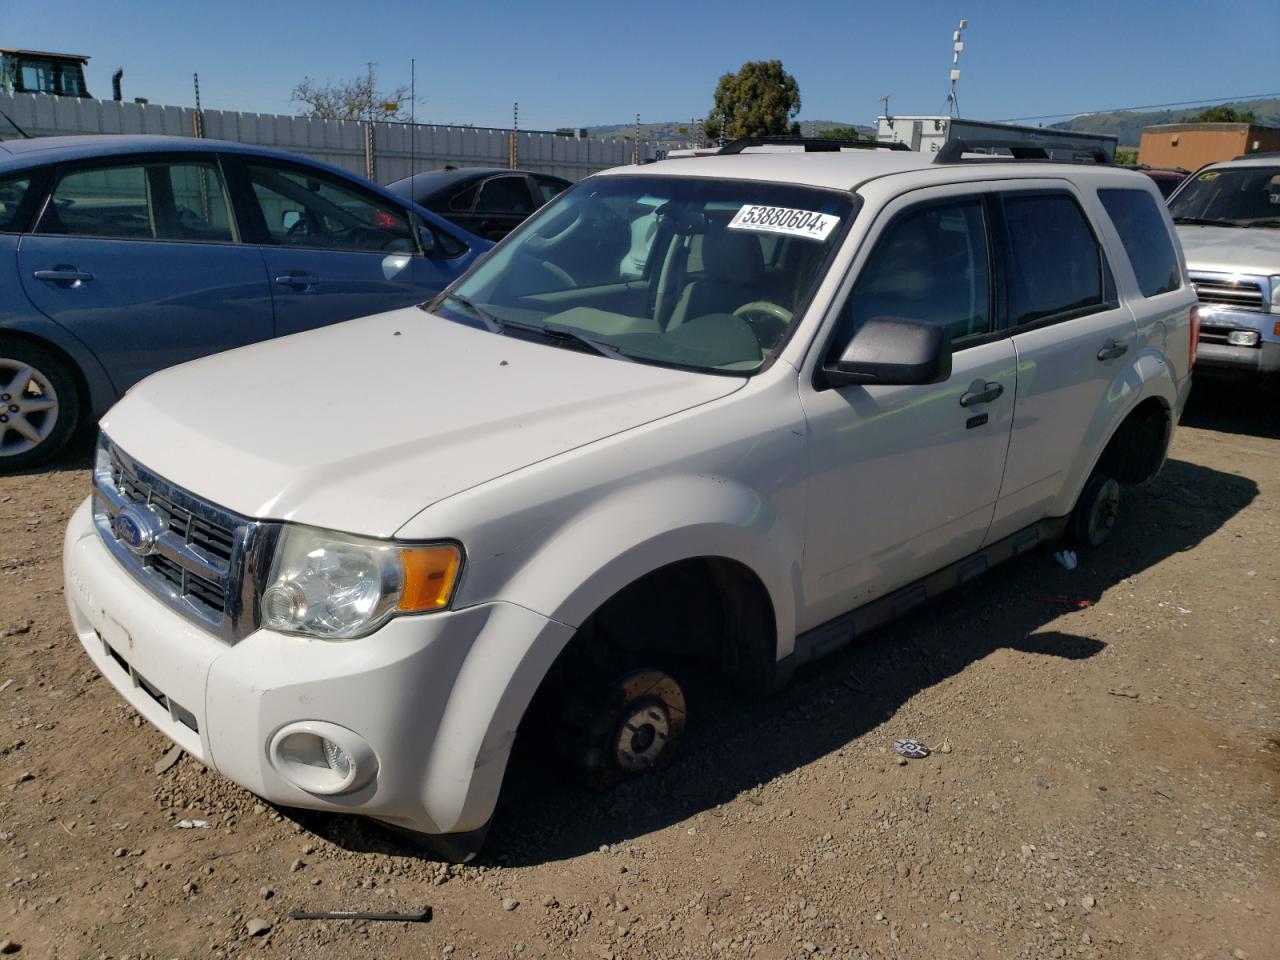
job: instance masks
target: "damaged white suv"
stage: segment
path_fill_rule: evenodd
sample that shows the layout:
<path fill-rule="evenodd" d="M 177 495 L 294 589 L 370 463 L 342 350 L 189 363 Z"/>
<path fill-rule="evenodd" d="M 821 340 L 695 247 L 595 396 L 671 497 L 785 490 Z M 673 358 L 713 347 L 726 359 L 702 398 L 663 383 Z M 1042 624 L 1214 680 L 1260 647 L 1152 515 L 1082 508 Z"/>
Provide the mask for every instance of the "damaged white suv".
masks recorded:
<path fill-rule="evenodd" d="M 1115 522 L 1120 483 L 1143 483 L 1159 470 L 1191 381 L 1195 296 L 1157 189 L 1144 175 L 1102 166 L 967 155 L 959 143 L 930 158 L 902 151 L 744 153 L 622 168 L 592 177 L 556 199 L 434 302 L 234 351 L 159 373 L 136 387 L 103 420 L 92 495 L 72 517 L 65 543 L 66 594 L 75 630 L 93 663 L 143 716 L 195 757 L 258 795 L 283 805 L 363 814 L 424 835 L 446 857 L 470 857 L 488 829 L 516 733 L 529 717 L 598 781 L 622 779 L 666 762 L 685 729 L 687 672 L 700 669 L 763 695 L 804 664 L 954 584 L 1062 534 L 1097 545 Z"/>

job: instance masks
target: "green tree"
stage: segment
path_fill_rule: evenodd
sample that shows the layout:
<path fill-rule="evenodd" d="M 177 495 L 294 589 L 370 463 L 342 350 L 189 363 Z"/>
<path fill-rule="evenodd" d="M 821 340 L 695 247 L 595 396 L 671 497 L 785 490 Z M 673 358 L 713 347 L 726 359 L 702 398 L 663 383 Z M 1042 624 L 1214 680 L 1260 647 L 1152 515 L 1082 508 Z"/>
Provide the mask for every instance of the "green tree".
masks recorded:
<path fill-rule="evenodd" d="M 854 127 L 836 127 L 821 131 L 819 134 L 820 138 L 858 141 L 872 139 L 867 137 Z"/>
<path fill-rule="evenodd" d="M 1256 119 L 1254 111 L 1238 111 L 1230 106 L 1223 105 L 1208 108 L 1191 118 L 1189 122 L 1253 123 Z"/>
<path fill-rule="evenodd" d="M 746 136 L 756 137 L 786 135 L 801 106 L 800 92 L 794 77 L 785 71 L 780 60 L 746 62 L 736 74 L 726 73 L 719 80 L 714 95 L 714 105 L 706 125 L 708 137 L 719 137 L 722 120 L 724 137 L 730 140 Z"/>

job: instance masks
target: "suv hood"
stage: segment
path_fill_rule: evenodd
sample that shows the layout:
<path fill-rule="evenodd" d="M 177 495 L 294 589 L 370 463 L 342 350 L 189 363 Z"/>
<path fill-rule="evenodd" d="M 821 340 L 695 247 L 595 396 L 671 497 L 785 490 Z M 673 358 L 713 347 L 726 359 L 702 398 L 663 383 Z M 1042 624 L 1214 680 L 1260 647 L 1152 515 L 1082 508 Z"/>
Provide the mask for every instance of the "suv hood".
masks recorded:
<path fill-rule="evenodd" d="M 588 443 L 735 392 L 746 380 L 622 361 L 474 329 L 411 307 L 212 356 L 155 374 L 131 390 L 102 420 L 102 428 L 121 449 L 172 483 L 224 507 L 255 518 L 287 520 L 372 536 L 389 536 L 428 505 L 473 486 Z"/>
<path fill-rule="evenodd" d="M 1235 273 L 1269 276 L 1280 274 L 1280 228 L 1234 228 L 1183 224 L 1176 227 L 1188 267 L 1192 271 Z"/>

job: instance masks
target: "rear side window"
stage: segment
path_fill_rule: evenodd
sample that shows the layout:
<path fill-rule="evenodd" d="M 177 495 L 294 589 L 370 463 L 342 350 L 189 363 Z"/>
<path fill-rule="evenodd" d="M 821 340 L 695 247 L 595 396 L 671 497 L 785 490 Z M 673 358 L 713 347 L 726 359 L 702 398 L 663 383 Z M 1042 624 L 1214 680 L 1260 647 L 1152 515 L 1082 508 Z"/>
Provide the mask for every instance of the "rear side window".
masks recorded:
<path fill-rule="evenodd" d="M 905 214 L 884 232 L 856 281 L 850 304 L 850 334 L 872 317 L 895 317 L 927 321 L 946 327 L 954 341 L 990 331 L 988 237 L 981 203 L 975 199 L 928 206 Z"/>
<path fill-rule="evenodd" d="M 487 181 L 482 186 L 476 208 L 477 212 L 500 212 L 524 214 L 532 212 L 533 206 L 524 177 L 498 177 Z"/>
<path fill-rule="evenodd" d="M 26 198 L 32 182 L 29 174 L 0 177 L 0 233 L 13 233 L 20 231 L 21 225 L 18 219 L 19 210 Z"/>
<path fill-rule="evenodd" d="M 211 163 L 166 163 L 162 162 L 76 169 L 62 177 L 54 189 L 37 228 L 37 233 L 124 239 L 224 242 L 234 239 L 226 196 L 217 167 Z"/>
<path fill-rule="evenodd" d="M 1014 195 L 1004 196 L 1003 205 L 1010 249 L 1009 307 L 1012 323 L 1020 325 L 1066 314 L 1082 314 L 1103 306 L 1106 299 L 1101 252 L 1085 217 L 1073 198 L 1064 194 Z"/>
<path fill-rule="evenodd" d="M 568 184 L 553 178 L 535 175 L 534 179 L 539 193 L 539 198 L 543 204 L 548 202 L 565 189 Z"/>
<path fill-rule="evenodd" d="M 1180 274 L 1176 254 L 1163 219 L 1153 198 L 1146 191 L 1133 189 L 1101 189 L 1097 194 L 1116 228 L 1136 276 L 1140 290 L 1145 298 L 1176 290 L 1180 285 Z"/>

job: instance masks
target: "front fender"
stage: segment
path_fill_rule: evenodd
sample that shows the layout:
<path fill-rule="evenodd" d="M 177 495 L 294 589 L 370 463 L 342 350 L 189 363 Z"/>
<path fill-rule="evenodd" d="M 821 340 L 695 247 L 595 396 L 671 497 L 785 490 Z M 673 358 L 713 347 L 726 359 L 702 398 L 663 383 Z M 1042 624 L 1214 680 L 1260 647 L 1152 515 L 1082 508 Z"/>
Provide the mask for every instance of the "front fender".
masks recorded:
<path fill-rule="evenodd" d="M 655 478 L 608 493 L 541 542 L 522 561 L 518 569 L 504 584 L 471 584 L 469 589 L 516 603 L 575 628 L 619 591 L 652 571 L 673 562 L 700 557 L 717 557 L 737 561 L 754 572 L 767 590 L 774 612 L 781 656 L 789 651 L 794 636 L 801 547 L 800 534 L 771 499 L 740 483 L 714 476 L 679 475 Z"/>

